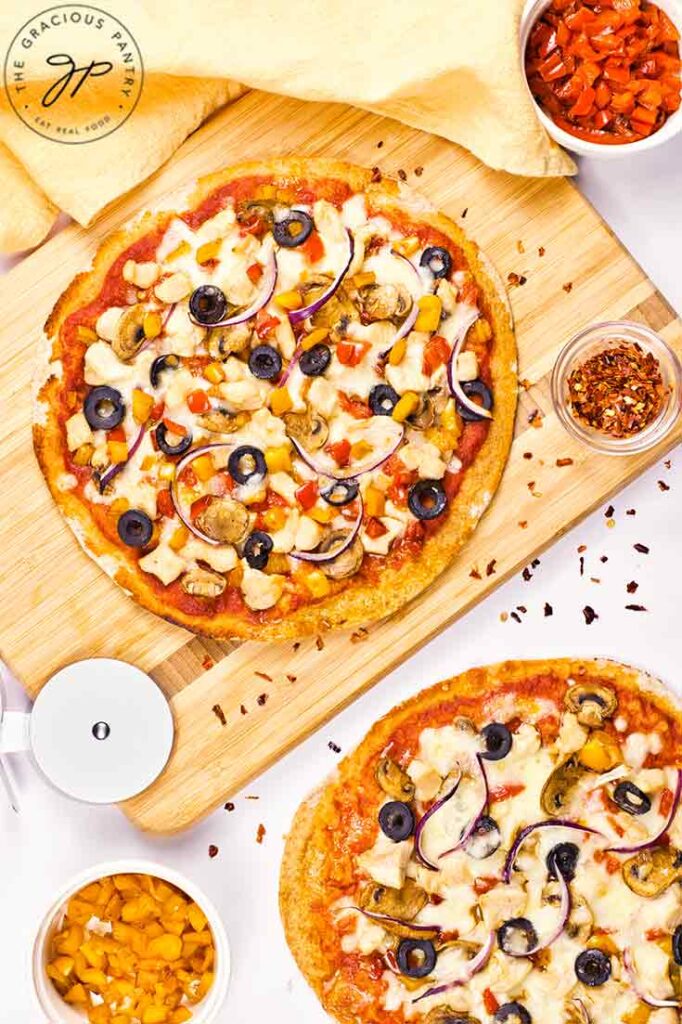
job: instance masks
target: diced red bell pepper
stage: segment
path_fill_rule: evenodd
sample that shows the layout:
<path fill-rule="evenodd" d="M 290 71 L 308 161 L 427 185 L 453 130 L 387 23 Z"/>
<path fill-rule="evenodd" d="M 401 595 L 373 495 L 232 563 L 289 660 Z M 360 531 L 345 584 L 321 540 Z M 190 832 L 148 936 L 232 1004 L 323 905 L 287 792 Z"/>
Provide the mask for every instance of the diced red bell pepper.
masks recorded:
<path fill-rule="evenodd" d="M 340 441 L 326 446 L 325 451 L 327 451 L 336 462 L 338 466 L 342 468 L 348 465 L 350 457 L 351 445 L 349 439 L 345 438 Z"/>
<path fill-rule="evenodd" d="M 438 368 L 446 363 L 450 355 L 450 346 L 446 339 L 438 335 L 433 335 L 425 345 L 422 364 L 422 371 L 425 376 L 431 376 Z"/>
<path fill-rule="evenodd" d="M 175 515 L 175 508 L 172 499 L 170 489 L 165 489 L 157 493 L 156 505 L 157 507 L 157 514 L 164 517 L 171 518 Z"/>
<path fill-rule="evenodd" d="M 254 263 L 247 267 L 246 273 L 249 279 L 253 284 L 257 284 L 261 280 L 263 273 L 263 267 L 258 263 Z"/>
<path fill-rule="evenodd" d="M 337 344 L 336 349 L 336 355 L 340 363 L 349 366 L 357 366 L 362 360 L 371 347 L 369 343 L 364 342 L 360 343 L 355 343 L 344 340 Z"/>
<path fill-rule="evenodd" d="M 206 393 L 203 389 L 199 389 L 189 393 L 186 399 L 187 404 L 191 412 L 198 414 L 206 412 L 210 407 L 210 403 Z"/>
<path fill-rule="evenodd" d="M 299 251 L 301 251 L 311 263 L 316 263 L 320 261 L 325 254 L 324 244 L 320 236 L 317 231 L 313 231 L 307 240 L 299 247 Z"/>
<path fill-rule="evenodd" d="M 298 502 L 305 512 L 309 510 L 316 504 L 318 494 L 318 487 L 316 482 L 311 480 L 307 482 L 296 490 L 295 494 Z"/>

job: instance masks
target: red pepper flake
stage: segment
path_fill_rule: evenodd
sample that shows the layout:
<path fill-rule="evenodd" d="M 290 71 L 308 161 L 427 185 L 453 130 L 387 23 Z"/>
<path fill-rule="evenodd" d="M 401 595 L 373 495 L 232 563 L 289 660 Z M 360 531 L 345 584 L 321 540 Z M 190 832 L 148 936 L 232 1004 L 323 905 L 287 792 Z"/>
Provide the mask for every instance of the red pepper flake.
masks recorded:
<path fill-rule="evenodd" d="M 583 544 L 582 544 L 578 546 L 577 551 L 579 554 L 584 553 L 587 549 L 587 545 Z"/>
<path fill-rule="evenodd" d="M 407 176 L 406 172 L 402 169 L 398 169 L 397 173 L 399 178 L 403 182 L 407 180 Z"/>
<path fill-rule="evenodd" d="M 558 458 L 556 461 L 556 466 L 560 468 L 570 466 L 574 464 L 574 460 L 568 456 L 564 458 Z"/>
<path fill-rule="evenodd" d="M 317 651 L 322 651 L 325 646 L 323 638 L 319 635 L 318 635 L 315 642 Z"/>
<path fill-rule="evenodd" d="M 553 616 L 553 607 L 547 602 L 545 602 L 544 607 L 544 616 L 549 617 Z"/>
<path fill-rule="evenodd" d="M 209 655 L 205 655 L 202 661 L 202 666 L 205 671 L 207 671 L 213 667 L 215 663 L 213 659 Z"/>
<path fill-rule="evenodd" d="M 533 453 L 531 452 L 524 452 L 523 454 L 523 458 L 529 460 L 533 458 Z"/>
<path fill-rule="evenodd" d="M 591 606 L 588 605 L 583 608 L 583 614 L 587 625 L 591 624 L 600 617 Z"/>
<path fill-rule="evenodd" d="M 517 611 L 521 612 L 523 614 L 527 614 L 527 607 L 523 605 L 520 605 L 516 606 Z"/>
<path fill-rule="evenodd" d="M 672 461 L 669 459 L 665 459 L 664 464 L 665 468 L 670 469 L 672 465 Z"/>
<path fill-rule="evenodd" d="M 639 585 L 637 582 L 633 580 L 628 583 L 626 589 L 629 594 L 635 594 L 639 587 Z"/>
<path fill-rule="evenodd" d="M 224 810 L 228 812 L 233 812 L 235 809 L 235 804 L 232 802 L 226 802 L 224 806 Z"/>
<path fill-rule="evenodd" d="M 533 576 L 531 572 L 529 567 L 526 566 L 522 571 L 522 576 L 523 580 L 527 582 L 531 580 Z"/>
<path fill-rule="evenodd" d="M 626 438 L 637 434 L 651 423 L 660 413 L 666 394 L 659 362 L 651 352 L 645 352 L 639 344 L 621 342 L 596 353 L 572 371 L 567 380 L 569 409 L 578 421 L 612 438 Z"/>
<path fill-rule="evenodd" d="M 562 286 L 564 291 L 568 294 L 572 293 L 573 287 L 573 282 L 568 282 Z"/>
<path fill-rule="evenodd" d="M 532 387 L 532 383 L 528 378 L 523 378 L 519 380 L 519 386 L 524 390 L 528 390 Z"/>
<path fill-rule="evenodd" d="M 384 142 L 383 140 L 379 140 L 377 143 L 377 148 L 381 148 L 384 146 Z"/>
<path fill-rule="evenodd" d="M 240 704 L 240 713 L 243 715 L 249 714 L 244 704 Z"/>
<path fill-rule="evenodd" d="M 468 213 L 469 208 L 467 207 L 462 211 L 461 216 L 462 219 L 465 219 Z"/>
<path fill-rule="evenodd" d="M 341 747 L 334 742 L 330 740 L 328 743 L 328 748 L 336 754 L 341 753 Z"/>
<path fill-rule="evenodd" d="M 473 567 L 469 574 L 470 577 L 477 580 L 481 580 L 482 578 L 481 574 L 477 567 Z"/>
<path fill-rule="evenodd" d="M 601 556 L 600 557 L 600 562 L 604 563 L 608 562 L 608 556 L 604 555 L 603 555 Z"/>
<path fill-rule="evenodd" d="M 590 581 L 594 584 L 601 584 L 601 580 L 599 578 L 595 577 L 590 577 Z"/>
<path fill-rule="evenodd" d="M 382 174 L 378 166 L 372 167 L 371 176 L 371 183 L 378 183 L 382 181 Z"/>
<path fill-rule="evenodd" d="M 606 518 L 611 518 L 614 514 L 614 507 L 613 505 L 609 505 L 605 511 L 604 514 Z"/>
<path fill-rule="evenodd" d="M 625 606 L 626 610 L 630 610 L 636 612 L 644 612 L 648 610 L 645 606 L 637 604 L 628 604 Z"/>
<path fill-rule="evenodd" d="M 520 624 L 522 620 L 521 619 L 521 618 L 516 611 L 512 611 L 510 614 L 511 618 L 516 622 Z"/>
<path fill-rule="evenodd" d="M 500 1008 L 499 1002 L 490 988 L 486 988 L 483 993 L 483 1000 L 486 1011 L 489 1014 L 495 1014 Z"/>
<path fill-rule="evenodd" d="M 248 795 L 247 794 L 246 799 L 252 801 L 257 801 L 261 798 L 260 797 L 256 795 Z"/>
<path fill-rule="evenodd" d="M 585 561 L 584 556 L 581 555 L 579 559 L 579 572 L 581 577 L 584 576 Z"/>
<path fill-rule="evenodd" d="M 420 165 L 414 169 L 414 173 L 416 177 L 421 177 L 424 171 L 424 167 Z"/>
<path fill-rule="evenodd" d="M 355 631 L 351 635 L 351 643 L 357 643 L 362 642 L 367 639 L 369 634 L 369 630 L 365 627 L 360 627 Z"/>
<path fill-rule="evenodd" d="M 526 529 L 528 526 L 528 520 L 518 521 L 518 526 L 523 529 Z"/>
<path fill-rule="evenodd" d="M 266 673 L 259 671 L 255 671 L 255 675 L 265 680 L 265 681 L 272 682 L 273 680 L 271 676 Z"/>
<path fill-rule="evenodd" d="M 297 681 L 297 676 L 292 674 L 288 674 L 287 673 L 286 678 L 289 682 L 293 684 Z"/>
<path fill-rule="evenodd" d="M 297 652 L 301 645 L 301 641 L 295 641 L 292 645 L 292 651 Z"/>
<path fill-rule="evenodd" d="M 634 549 L 640 553 L 644 554 L 648 554 L 650 552 L 650 548 L 642 543 L 637 543 L 633 544 Z"/>
<path fill-rule="evenodd" d="M 538 250 L 538 256 L 541 258 L 545 256 L 546 250 L 544 246 L 540 246 Z"/>
<path fill-rule="evenodd" d="M 670 486 L 666 482 L 662 480 L 657 480 L 657 484 L 659 488 L 662 492 L 666 492 L 670 490 Z"/>
<path fill-rule="evenodd" d="M 489 577 L 496 573 L 496 568 L 497 560 L 493 559 L 486 565 L 486 576 Z"/>
<path fill-rule="evenodd" d="M 257 830 L 256 837 L 256 841 L 258 844 L 262 844 L 266 833 L 266 829 L 263 824 L 259 824 Z"/>
<path fill-rule="evenodd" d="M 222 726 L 226 726 L 226 718 L 220 704 L 216 703 L 212 708 L 213 713 L 215 714 L 219 721 Z"/>
<path fill-rule="evenodd" d="M 519 274 L 515 272 L 510 272 L 508 275 L 507 280 L 510 287 L 519 287 L 523 286 L 527 282 L 527 278 L 525 275 Z"/>
<path fill-rule="evenodd" d="M 218 845 L 210 844 L 208 848 L 208 854 L 211 859 L 215 858 L 219 854 L 219 850 Z"/>
<path fill-rule="evenodd" d="M 626 515 L 630 516 L 634 516 L 638 513 L 636 513 L 636 509 L 633 508 L 631 509 L 626 510 Z"/>
<path fill-rule="evenodd" d="M 261 693 L 257 698 L 257 702 L 259 706 L 264 706 L 268 699 L 268 693 Z"/>

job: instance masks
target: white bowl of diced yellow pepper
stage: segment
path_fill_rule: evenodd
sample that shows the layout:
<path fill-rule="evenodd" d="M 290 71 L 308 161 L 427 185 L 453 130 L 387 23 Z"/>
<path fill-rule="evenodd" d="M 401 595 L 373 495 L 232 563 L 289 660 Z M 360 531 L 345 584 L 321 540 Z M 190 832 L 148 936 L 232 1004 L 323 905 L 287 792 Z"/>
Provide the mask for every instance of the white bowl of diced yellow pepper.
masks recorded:
<path fill-rule="evenodd" d="M 230 973 L 230 953 L 226 934 L 216 908 L 189 879 L 159 864 L 139 859 L 97 865 L 65 884 L 44 917 L 34 945 L 32 965 L 35 990 L 41 1008 L 51 1024 L 183 1024 L 213 1024 L 226 996 Z"/>

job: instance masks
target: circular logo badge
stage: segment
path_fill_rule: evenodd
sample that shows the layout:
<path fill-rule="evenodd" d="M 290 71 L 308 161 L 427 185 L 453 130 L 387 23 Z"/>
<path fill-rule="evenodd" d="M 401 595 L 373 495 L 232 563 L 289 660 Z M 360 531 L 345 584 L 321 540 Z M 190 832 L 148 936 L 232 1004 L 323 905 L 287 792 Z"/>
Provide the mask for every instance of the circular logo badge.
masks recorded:
<path fill-rule="evenodd" d="M 47 139 L 66 144 L 81 144 L 95 141 L 109 135 L 122 125 L 132 113 L 139 99 L 143 83 L 143 61 L 138 45 L 128 29 L 110 13 L 86 4 L 66 4 L 50 8 L 34 16 L 19 29 L 8 50 L 4 66 L 4 85 L 13 110 L 28 128 Z"/>

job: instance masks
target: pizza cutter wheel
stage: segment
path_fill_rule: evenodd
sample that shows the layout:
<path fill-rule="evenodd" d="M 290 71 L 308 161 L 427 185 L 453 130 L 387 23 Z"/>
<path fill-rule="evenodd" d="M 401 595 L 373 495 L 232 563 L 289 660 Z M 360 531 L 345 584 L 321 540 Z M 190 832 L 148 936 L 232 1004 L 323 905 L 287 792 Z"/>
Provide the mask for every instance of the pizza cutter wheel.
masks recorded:
<path fill-rule="evenodd" d="M 12 804 L 17 810 L 15 789 L 4 754 L 28 751 L 46 780 L 63 793 L 79 801 L 96 804 L 116 803 L 132 797 L 148 787 L 159 775 L 167 763 L 173 745 L 174 725 L 171 710 L 162 692 L 149 676 L 131 664 L 110 658 L 92 658 L 67 665 L 51 677 L 40 692 L 30 712 L 4 711 L 0 691 L 0 780 L 5 783 Z"/>

